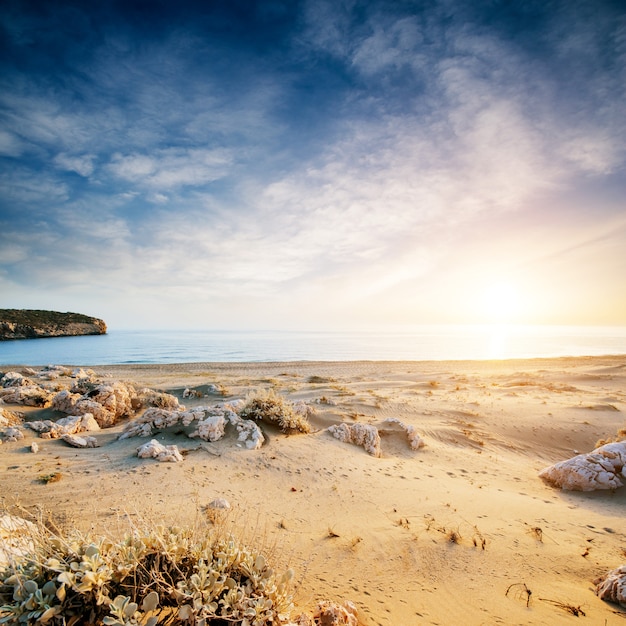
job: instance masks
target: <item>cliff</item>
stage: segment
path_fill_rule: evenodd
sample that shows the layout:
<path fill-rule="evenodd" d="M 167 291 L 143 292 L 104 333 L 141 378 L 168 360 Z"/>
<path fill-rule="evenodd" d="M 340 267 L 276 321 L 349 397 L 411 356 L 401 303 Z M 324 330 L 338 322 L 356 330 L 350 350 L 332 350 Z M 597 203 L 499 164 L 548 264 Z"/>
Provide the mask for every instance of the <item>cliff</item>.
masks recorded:
<path fill-rule="evenodd" d="M 103 320 L 76 313 L 63 313 L 51 311 L 34 310 L 0 309 L 0 340 L 24 339 L 69 336 L 106 334 L 107 328 Z"/>

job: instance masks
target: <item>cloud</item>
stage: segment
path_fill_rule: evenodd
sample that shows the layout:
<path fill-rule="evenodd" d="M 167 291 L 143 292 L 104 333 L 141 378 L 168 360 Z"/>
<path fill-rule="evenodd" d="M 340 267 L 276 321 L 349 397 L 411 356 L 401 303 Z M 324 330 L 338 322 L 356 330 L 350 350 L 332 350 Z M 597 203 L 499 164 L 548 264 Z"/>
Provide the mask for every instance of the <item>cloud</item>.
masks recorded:
<path fill-rule="evenodd" d="M 94 170 L 94 163 L 95 155 L 86 154 L 82 155 L 69 155 L 65 153 L 60 153 L 54 157 L 53 161 L 58 168 L 76 173 L 81 176 L 86 177 L 90 176 Z"/>
<path fill-rule="evenodd" d="M 167 148 L 153 152 L 149 155 L 136 153 L 127 155 L 114 154 L 108 169 L 118 178 L 153 189 L 167 190 L 182 186 L 201 186 L 223 178 L 229 174 L 234 160 L 231 150 L 219 149 L 212 150 L 200 149 Z"/>
<path fill-rule="evenodd" d="M 185 297 L 245 318 L 247 300 L 291 313 L 310 304 L 310 321 L 319 314 L 368 317 L 368 299 L 382 302 L 391 317 L 454 309 L 453 295 L 492 264 L 512 269 L 533 265 L 520 234 L 531 237 L 546 258 L 558 250 L 559 224 L 582 214 L 573 237 L 621 210 L 616 202 L 601 201 L 590 190 L 620 185 L 625 160 L 626 130 L 623 27 L 607 2 L 597 12 L 559 2 L 539 7 L 476 7 L 446 0 L 421 11 L 404 3 L 311 0 L 282 11 L 237 17 L 226 5 L 216 13 L 196 15 L 165 8 L 136 22 L 130 13 L 107 13 L 84 40 L 68 42 L 49 30 L 45 44 L 33 38 L 35 17 L 10 28 L 23 64 L 5 62 L 0 97 L 0 150 L 6 167 L 0 179 L 0 216 L 4 275 L 40 288 L 48 282 L 77 291 L 106 283 L 134 302 L 160 298 L 173 311 Z M 545 227 L 545 240 L 532 232 Z"/>
<path fill-rule="evenodd" d="M 17 157 L 21 155 L 23 150 L 23 146 L 21 141 L 14 133 L 4 130 L 0 130 L 0 156 Z"/>

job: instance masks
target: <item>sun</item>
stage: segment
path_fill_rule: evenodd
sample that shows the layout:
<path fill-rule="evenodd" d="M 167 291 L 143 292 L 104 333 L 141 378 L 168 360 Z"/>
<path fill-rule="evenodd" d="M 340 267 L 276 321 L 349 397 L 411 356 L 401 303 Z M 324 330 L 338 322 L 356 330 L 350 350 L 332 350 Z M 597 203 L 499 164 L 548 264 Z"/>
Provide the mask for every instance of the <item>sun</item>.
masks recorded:
<path fill-rule="evenodd" d="M 484 314 L 490 322 L 504 323 L 512 321 L 517 318 L 521 307 L 521 300 L 518 291 L 513 284 L 505 281 L 501 281 L 490 284 L 485 290 L 483 296 L 483 310 Z"/>

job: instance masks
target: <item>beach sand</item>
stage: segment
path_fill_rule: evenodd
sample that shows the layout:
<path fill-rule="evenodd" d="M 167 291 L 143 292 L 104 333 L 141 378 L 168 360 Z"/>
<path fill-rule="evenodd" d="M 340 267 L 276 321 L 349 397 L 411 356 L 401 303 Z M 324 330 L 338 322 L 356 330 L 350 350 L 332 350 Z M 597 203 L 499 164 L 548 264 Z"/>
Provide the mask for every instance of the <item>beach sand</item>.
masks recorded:
<path fill-rule="evenodd" d="M 129 523 L 192 524 L 214 498 L 226 498 L 232 505 L 225 522 L 249 540 L 267 548 L 278 567 L 289 566 L 297 572 L 296 605 L 311 609 L 318 599 L 355 602 L 362 625 L 461 624 L 569 624 L 626 625 L 626 610 L 596 598 L 593 579 L 626 562 L 626 486 L 613 492 L 565 492 L 550 487 L 537 477 L 541 468 L 594 448 L 599 439 L 610 437 L 626 425 L 626 356 L 480 362 L 335 362 L 103 366 L 90 368 L 99 376 L 136 383 L 176 394 L 187 407 L 244 398 L 251 390 L 270 387 L 291 400 L 303 400 L 315 407 L 311 434 L 286 435 L 264 426 L 269 441 L 259 450 L 246 450 L 232 434 L 202 447 L 175 428 L 156 435 L 158 441 L 188 450 L 181 464 L 138 459 L 134 451 L 145 439 L 116 440 L 126 421 L 96 433 L 100 448 L 75 450 L 59 440 L 43 440 L 26 428 L 24 440 L 0 445 L 0 492 L 5 505 L 50 511 L 59 524 L 100 533 L 127 528 Z M 336 440 L 325 429 L 340 422 L 374 424 L 381 428 L 382 456 L 376 459 L 362 448 Z M 426 446 L 412 451 L 403 433 L 382 423 L 390 417 L 416 427 Z M 182 400 L 183 390 L 209 384 L 222 385 L 227 395 Z M 48 417 L 51 410 L 6 406 L 24 412 L 28 420 Z M 61 481 L 44 484 L 37 477 L 60 471 Z M 33 440 L 39 443 L 39 453 L 29 451 Z M 586 616 L 575 617 L 571 608 L 580 608 Z"/>

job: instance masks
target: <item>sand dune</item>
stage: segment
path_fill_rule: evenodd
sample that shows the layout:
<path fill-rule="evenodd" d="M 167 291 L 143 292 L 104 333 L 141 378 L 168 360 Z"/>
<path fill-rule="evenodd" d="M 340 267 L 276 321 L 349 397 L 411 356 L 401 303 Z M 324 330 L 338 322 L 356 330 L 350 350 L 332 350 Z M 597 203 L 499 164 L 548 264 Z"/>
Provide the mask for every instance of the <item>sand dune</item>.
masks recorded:
<path fill-rule="evenodd" d="M 591 358 L 490 362 L 387 362 L 141 365 L 92 368 L 100 376 L 130 381 L 177 395 L 187 408 L 241 398 L 254 389 L 271 387 L 292 401 L 302 400 L 314 408 L 311 434 L 285 435 L 272 426 L 263 426 L 268 442 L 259 450 L 246 450 L 229 431 L 223 440 L 201 446 L 176 427 L 154 437 L 185 452 L 182 464 L 137 459 L 134 451 L 145 439 L 116 440 L 125 423 L 95 433 L 100 448 L 77 450 L 58 440 L 38 440 L 39 453 L 29 452 L 37 433 L 27 430 L 25 440 L 0 445 L 0 489 L 5 505 L 19 504 L 30 511 L 39 506 L 51 511 L 60 524 L 98 531 L 113 530 L 139 518 L 167 523 L 189 524 L 209 501 L 222 496 L 232 504 L 228 519 L 243 535 L 272 548 L 273 558 L 298 571 L 297 601 L 302 608 L 312 606 L 318 598 L 354 601 L 362 625 L 459 624 L 571 624 L 573 608 L 584 610 L 588 624 L 626 625 L 626 610 L 596 598 L 593 579 L 626 562 L 626 487 L 612 492 L 573 493 L 554 490 L 537 477 L 543 467 L 594 448 L 597 441 L 612 436 L 626 425 L 626 357 Z M 378 425 L 383 456 L 375 458 L 361 448 L 334 439 L 325 429 L 340 422 Z M 419 450 L 410 449 L 403 430 L 384 422 L 391 417 L 415 427 L 427 445 Z M 182 399 L 185 388 L 206 391 L 214 384 L 226 393 Z M 53 416 L 49 409 L 6 407 L 23 411 L 27 420 Z M 44 484 L 37 477 L 58 471 L 62 480 Z"/>

